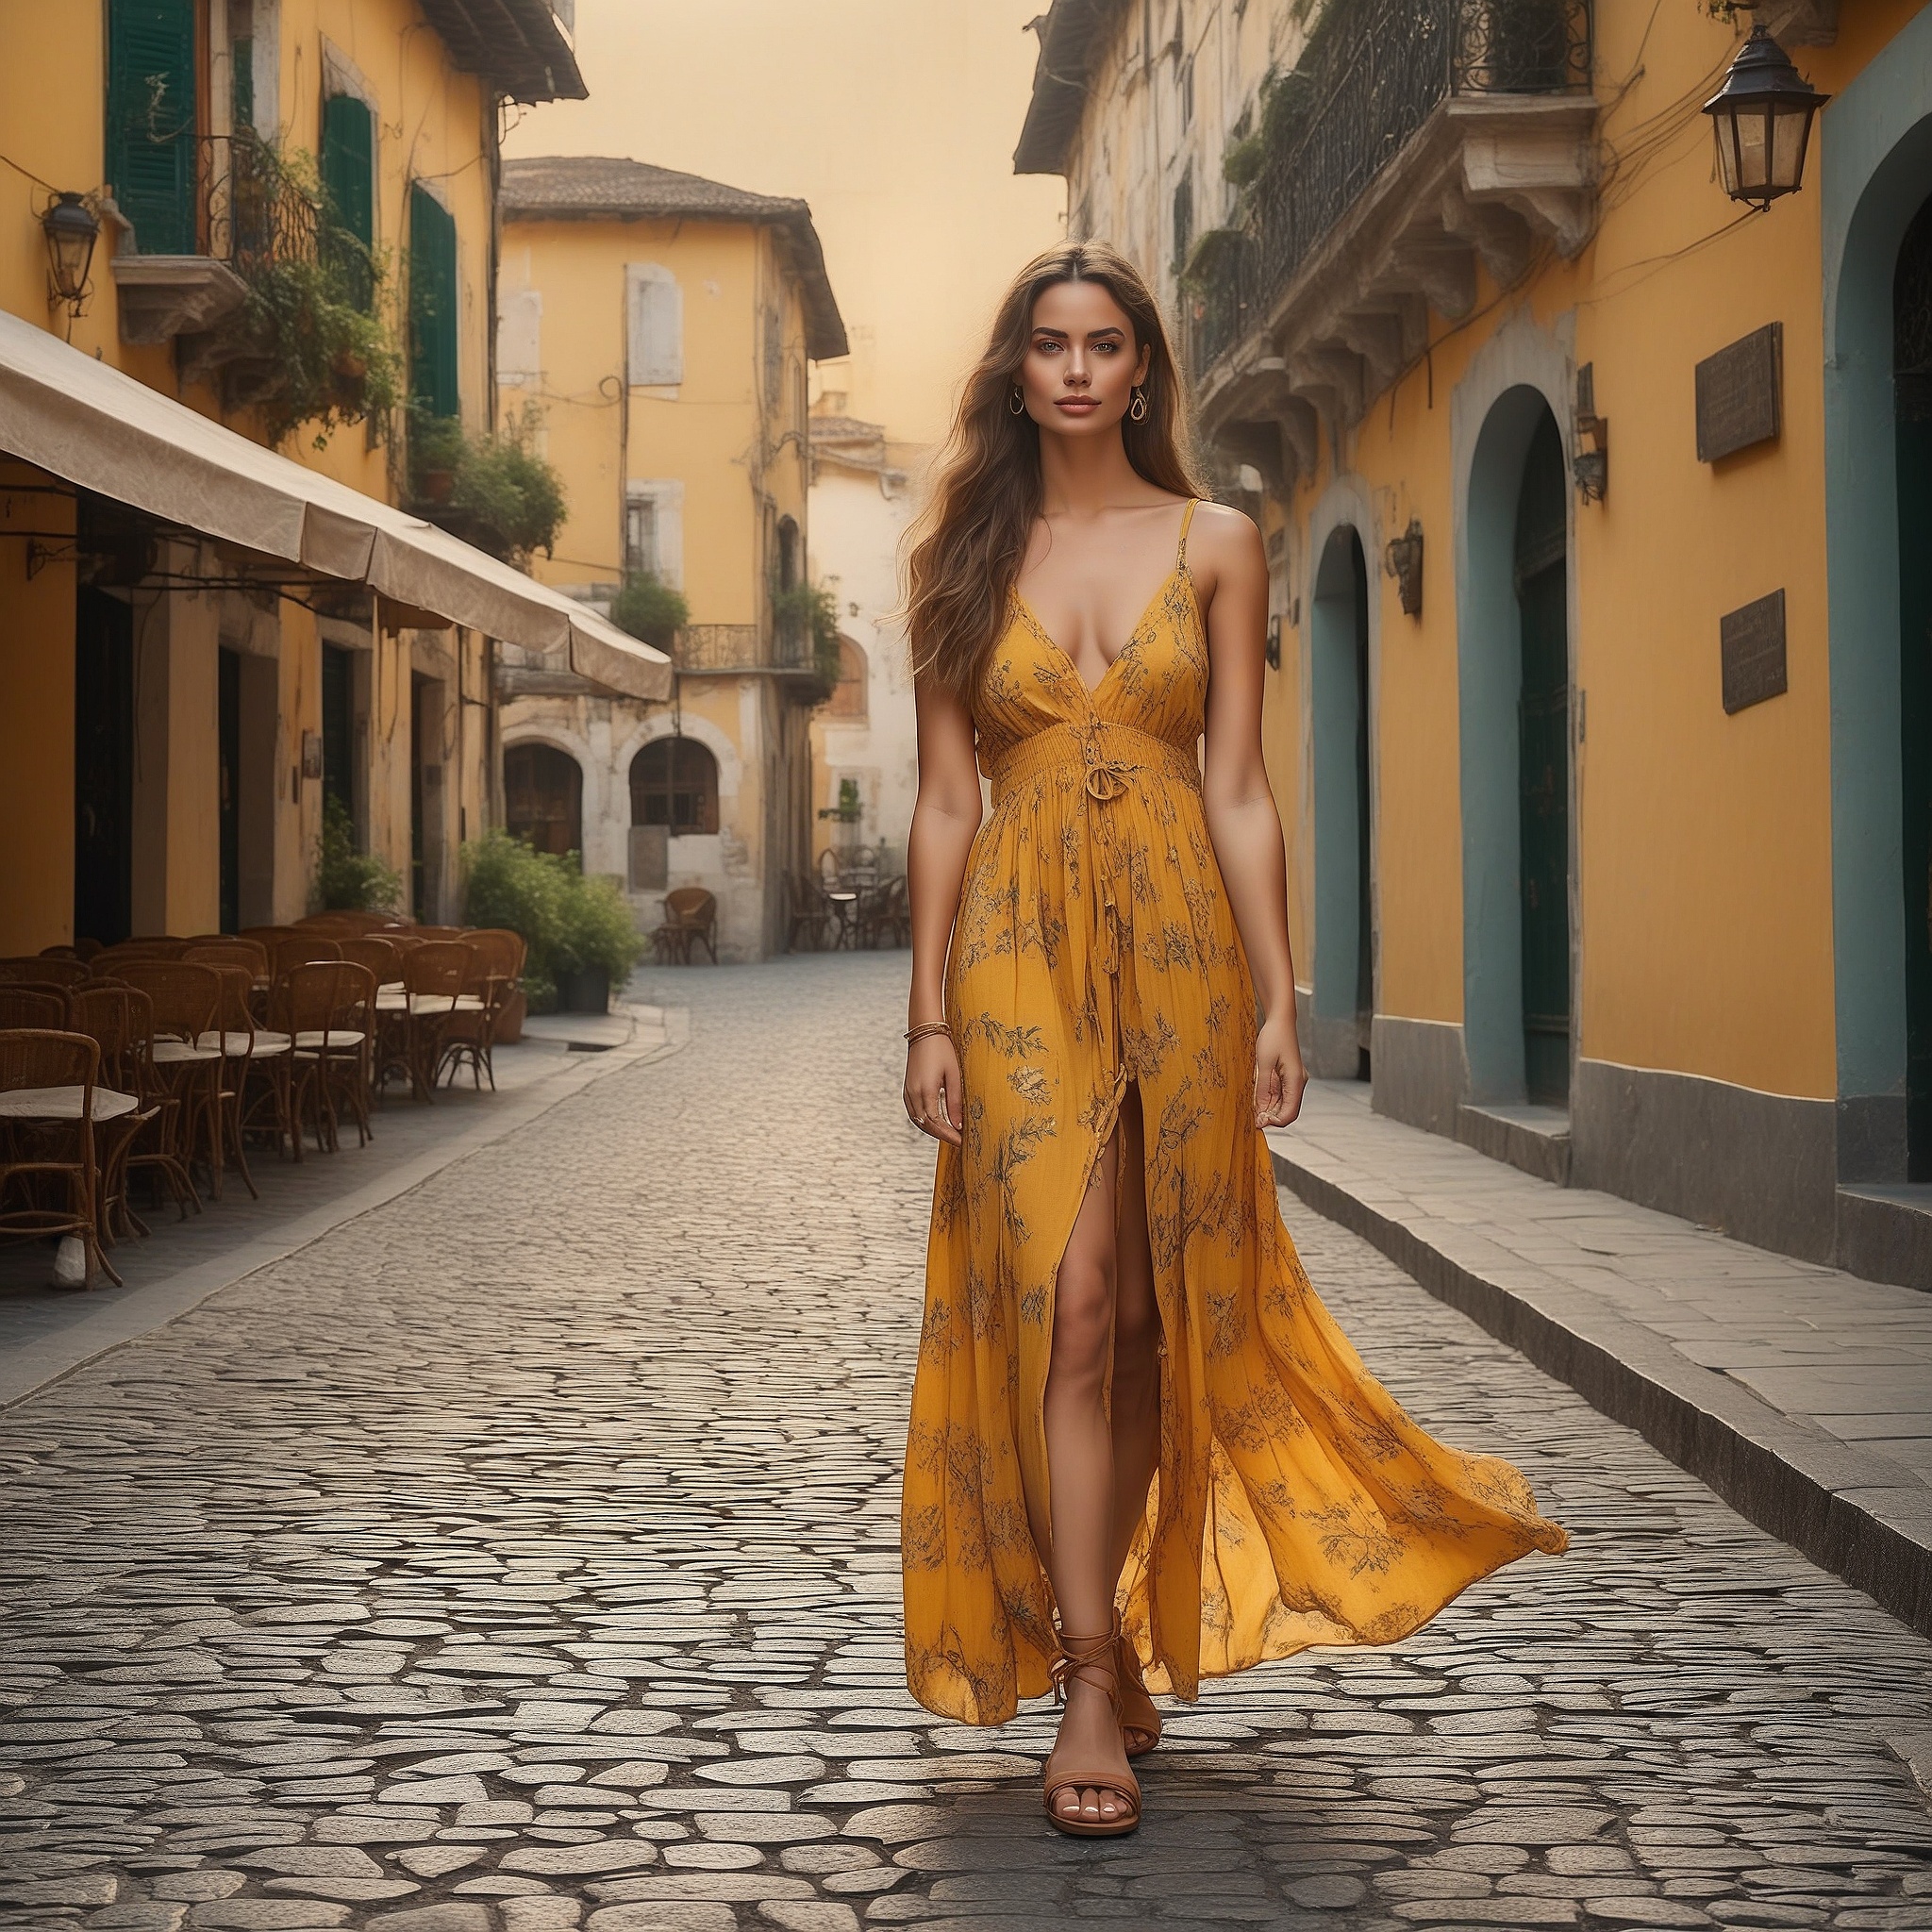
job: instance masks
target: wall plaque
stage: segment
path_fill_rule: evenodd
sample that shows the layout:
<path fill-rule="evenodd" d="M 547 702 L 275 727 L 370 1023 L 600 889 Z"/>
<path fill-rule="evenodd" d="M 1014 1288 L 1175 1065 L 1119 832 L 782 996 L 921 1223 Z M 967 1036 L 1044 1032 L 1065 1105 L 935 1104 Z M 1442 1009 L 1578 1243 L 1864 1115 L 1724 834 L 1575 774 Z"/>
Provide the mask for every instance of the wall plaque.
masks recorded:
<path fill-rule="evenodd" d="M 1782 324 L 1774 322 L 1700 361 L 1695 365 L 1695 404 L 1698 459 L 1710 462 L 1760 442 L 1776 439 L 1781 428 Z"/>
<path fill-rule="evenodd" d="M 1721 617 L 1721 651 L 1724 709 L 1730 714 L 1788 691 L 1784 591 L 1779 590 Z"/>

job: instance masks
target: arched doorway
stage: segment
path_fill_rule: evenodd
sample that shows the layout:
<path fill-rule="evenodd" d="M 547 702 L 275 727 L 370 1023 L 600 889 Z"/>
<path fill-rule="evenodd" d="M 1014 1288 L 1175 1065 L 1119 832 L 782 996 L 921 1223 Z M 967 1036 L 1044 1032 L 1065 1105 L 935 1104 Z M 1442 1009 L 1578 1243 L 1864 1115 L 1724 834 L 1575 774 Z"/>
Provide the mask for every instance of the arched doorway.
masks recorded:
<path fill-rule="evenodd" d="M 1476 440 L 1469 478 L 1459 590 L 1460 751 L 1464 866 L 1464 1042 L 1472 1103 L 1567 1106 L 1572 1060 L 1573 965 L 1569 623 L 1568 484 L 1561 432 L 1541 390 L 1524 385 L 1507 390 L 1491 408 Z"/>
<path fill-rule="evenodd" d="M 719 828 L 717 761 L 707 746 L 692 738 L 675 736 L 654 740 L 637 751 L 630 767 L 631 822 L 634 826 L 664 826 L 671 837 L 715 833 Z"/>
<path fill-rule="evenodd" d="M 575 758 L 558 748 L 541 742 L 524 742 L 505 749 L 504 769 L 507 826 L 511 835 L 526 841 L 538 851 L 558 856 L 582 851 L 582 771 Z"/>
<path fill-rule="evenodd" d="M 1370 750 L 1369 609 L 1366 558 L 1359 536 L 1352 525 L 1341 525 L 1328 537 L 1317 573 L 1311 608 L 1311 690 L 1315 846 L 1315 944 L 1311 1068 L 1325 1077 L 1369 1078 L 1374 1004 L 1373 873 Z"/>
<path fill-rule="evenodd" d="M 1513 575 L 1520 623 L 1521 681 L 1518 768 L 1523 1010 L 1526 1097 L 1533 1103 L 1567 1105 L 1571 1060 L 1570 810 L 1567 518 L 1567 488 L 1561 439 L 1554 419 L 1544 410 L 1524 459 L 1515 524 Z"/>
<path fill-rule="evenodd" d="M 1899 560 L 1903 879 L 1905 899 L 1907 1060 L 1907 1179 L 1932 1182 L 1932 196 L 1919 206 L 1901 244 L 1892 285 L 1893 386 Z"/>

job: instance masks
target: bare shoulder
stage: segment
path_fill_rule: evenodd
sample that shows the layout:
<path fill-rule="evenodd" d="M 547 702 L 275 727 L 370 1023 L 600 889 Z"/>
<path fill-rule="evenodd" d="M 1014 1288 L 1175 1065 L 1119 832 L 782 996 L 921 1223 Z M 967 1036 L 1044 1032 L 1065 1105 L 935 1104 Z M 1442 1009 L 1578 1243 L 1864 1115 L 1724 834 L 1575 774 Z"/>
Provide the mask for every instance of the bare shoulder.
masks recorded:
<path fill-rule="evenodd" d="M 1223 582 L 1234 584 L 1266 576 L 1266 562 L 1262 536 L 1253 520 L 1236 508 L 1202 499 L 1192 519 L 1188 541 L 1188 561 L 1193 574 L 1210 592 Z"/>

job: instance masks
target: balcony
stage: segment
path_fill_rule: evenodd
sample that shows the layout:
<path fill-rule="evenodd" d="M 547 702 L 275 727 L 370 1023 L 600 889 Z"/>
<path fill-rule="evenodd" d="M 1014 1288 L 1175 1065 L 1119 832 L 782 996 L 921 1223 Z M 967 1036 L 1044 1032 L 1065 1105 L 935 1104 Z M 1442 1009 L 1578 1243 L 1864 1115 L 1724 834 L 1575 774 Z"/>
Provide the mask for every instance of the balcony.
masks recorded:
<path fill-rule="evenodd" d="M 1255 464 L 1276 489 L 1314 463 L 1317 419 L 1343 428 L 1426 346 L 1428 309 L 1457 320 L 1475 306 L 1478 261 L 1501 286 L 1517 283 L 1545 247 L 1569 257 L 1588 241 L 1593 210 L 1595 102 L 1590 92 L 1591 43 L 1589 0 L 1367 0 L 1347 9 L 1285 81 L 1275 138 L 1245 193 L 1237 224 L 1202 237 L 1184 282 L 1185 348 L 1204 432 L 1224 460 Z"/>
<path fill-rule="evenodd" d="M 816 676 L 817 673 L 813 641 L 808 625 L 790 624 L 775 625 L 707 624 L 685 625 L 677 634 L 672 654 L 680 675 L 770 674 Z"/>
<path fill-rule="evenodd" d="M 120 296 L 120 334 L 129 344 L 159 345 L 176 338 L 204 335 L 245 302 L 249 264 L 316 244 L 314 208 L 291 192 L 269 146 L 253 135 L 204 137 L 193 144 L 193 171 L 168 227 L 196 242 L 195 253 L 141 253 L 125 242 L 110 265 Z M 138 245 L 139 230 L 125 228 Z"/>

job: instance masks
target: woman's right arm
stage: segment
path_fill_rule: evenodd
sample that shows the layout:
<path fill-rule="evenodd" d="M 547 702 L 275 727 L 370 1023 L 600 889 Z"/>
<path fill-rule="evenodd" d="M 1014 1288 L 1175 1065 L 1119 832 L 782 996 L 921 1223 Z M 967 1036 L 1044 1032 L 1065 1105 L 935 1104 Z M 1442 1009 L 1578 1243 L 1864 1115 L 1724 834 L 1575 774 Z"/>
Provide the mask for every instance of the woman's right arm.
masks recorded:
<path fill-rule="evenodd" d="M 945 1019 L 943 982 L 948 947 L 958 910 L 969 852 L 982 817 L 982 797 L 971 712 L 957 696 L 928 676 L 916 679 L 918 786 L 908 845 L 908 879 L 911 922 L 912 963 L 908 1028 Z M 962 1081 L 957 1044 L 944 1033 L 934 1033 L 909 1044 L 904 1095 L 908 1116 L 926 1132 L 958 1145 L 964 1118 Z"/>

